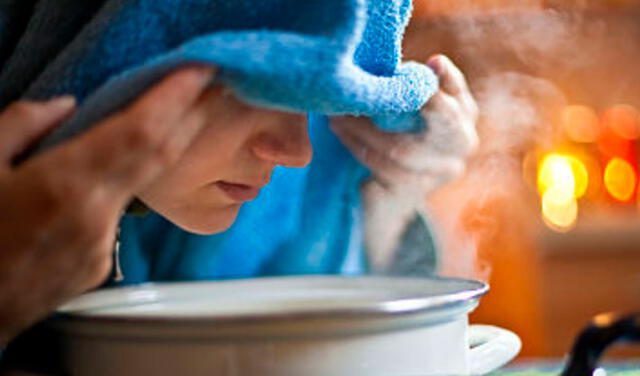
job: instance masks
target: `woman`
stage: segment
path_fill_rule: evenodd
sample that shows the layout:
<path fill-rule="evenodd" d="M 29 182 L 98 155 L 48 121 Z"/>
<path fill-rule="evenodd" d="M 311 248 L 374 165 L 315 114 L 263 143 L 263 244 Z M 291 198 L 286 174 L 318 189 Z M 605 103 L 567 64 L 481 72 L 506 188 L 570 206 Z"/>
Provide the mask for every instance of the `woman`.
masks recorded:
<path fill-rule="evenodd" d="M 219 181 L 214 168 L 219 149 L 214 130 L 227 124 L 242 130 L 244 124 L 257 124 L 271 112 L 251 109 L 229 97 L 222 97 L 218 106 L 212 97 L 212 109 L 229 110 L 229 114 L 241 114 L 234 121 L 220 113 L 211 113 L 210 138 L 197 141 L 194 150 L 162 179 L 152 193 L 156 196 L 173 197 L 174 203 L 154 201 L 148 193 L 140 194 L 141 200 L 161 215 L 126 216 L 121 223 L 121 260 L 124 277 L 120 284 L 140 283 L 144 281 L 242 278 L 267 275 L 308 274 L 359 274 L 368 272 L 408 274 L 431 274 L 437 269 L 437 255 L 430 231 L 421 218 L 425 196 L 463 172 L 467 155 L 472 151 L 476 142 L 475 123 L 477 109 L 463 75 L 449 59 L 443 56 L 435 56 L 427 62 L 440 78 L 441 88 L 421 111 L 429 124 L 429 131 L 415 134 L 396 134 L 382 131 L 366 120 L 353 117 L 331 119 L 331 131 L 321 119 L 311 116 L 309 128 L 315 156 L 305 169 L 276 168 L 269 186 L 254 200 L 241 209 L 237 223 L 223 233 L 208 236 L 216 230 L 214 221 L 222 219 L 208 212 L 210 199 L 198 198 L 194 192 L 211 195 L 211 182 Z M 269 151 L 272 160 L 279 154 L 302 166 L 302 156 L 308 157 L 306 127 L 288 115 L 290 124 L 280 126 L 291 139 L 280 139 L 281 151 Z M 240 207 L 236 206 L 224 213 L 233 218 Z M 251 179 L 225 178 L 234 182 L 245 182 Z M 278 124 L 266 122 L 275 130 Z M 292 153 L 298 153 L 297 160 L 292 160 Z M 264 151 L 252 154 L 264 156 Z"/>
<path fill-rule="evenodd" d="M 448 59 L 436 56 L 428 64 L 443 79 L 441 90 L 422 110 L 421 117 L 430 122 L 428 131 L 411 135 L 382 132 L 363 119 L 345 117 L 332 121 L 333 133 L 322 122 L 326 119 L 311 115 L 311 141 L 301 112 L 287 113 L 246 106 L 218 86 L 208 89 L 179 120 L 194 127 L 206 127 L 181 158 L 170 152 L 169 160 L 179 159 L 176 165 L 131 192 L 163 217 L 186 230 L 202 234 L 223 231 L 233 223 L 243 202 L 255 197 L 274 171 L 274 184 L 262 191 L 257 202 L 248 204 L 237 225 L 219 237 L 196 237 L 177 232 L 157 217 L 125 221 L 122 236 L 126 283 L 162 279 L 208 278 L 308 272 L 360 273 L 371 263 L 374 269 L 384 267 L 392 260 L 398 240 L 415 217 L 425 193 L 459 173 L 475 143 L 475 106 L 462 75 Z M 141 37 L 126 51 L 143 51 L 143 57 L 132 54 L 103 54 L 118 48 L 108 36 L 130 37 L 130 25 L 145 28 L 145 24 L 129 17 L 135 13 L 143 22 L 153 2 L 141 1 L 130 2 L 108 1 L 93 21 L 85 27 L 93 11 L 76 13 L 77 18 L 64 25 L 75 30 L 60 30 L 49 19 L 53 11 L 61 12 L 60 1 L 37 2 L 35 16 L 30 25 L 35 36 L 21 38 L 13 55 L 3 67 L 2 77 L 13 79 L 0 103 L 22 96 L 39 97 L 69 91 L 84 101 L 90 92 L 99 88 L 111 75 L 146 61 L 159 48 L 175 48 L 176 27 L 163 21 L 192 26 L 191 18 L 172 17 L 170 12 L 154 12 L 167 38 L 150 38 L 163 46 L 153 46 Z M 329 62 L 357 61 L 362 67 L 349 66 L 347 71 L 357 71 L 371 82 L 381 84 L 385 69 L 394 71 L 400 57 L 397 40 L 405 21 L 397 23 L 388 38 L 390 52 L 376 44 L 362 43 L 356 52 L 353 34 L 364 29 L 357 25 L 361 11 L 344 6 L 360 6 L 361 2 L 317 1 L 299 5 L 304 8 L 311 3 L 313 12 L 304 15 L 311 21 L 322 7 L 337 6 L 343 13 L 328 12 L 332 24 L 320 29 L 308 28 L 304 22 L 295 23 L 306 33 L 312 31 L 319 46 L 341 46 L 339 53 L 357 53 L 351 60 L 330 58 Z M 383 21 L 406 19 L 408 1 L 369 1 L 371 14 L 384 16 L 369 25 L 389 25 Z M 135 134 L 130 138 L 102 140 L 117 153 L 126 154 L 140 143 Z M 173 119 L 152 111 L 134 114 L 143 126 Z M 111 215 L 100 227 L 100 249 L 107 249 L 108 229 L 115 231 Z M 275 167 L 302 167 L 311 159 L 311 143 L 319 145 L 317 157 L 308 169 L 297 171 Z M 34 44 L 43 44 L 37 59 L 25 59 L 25 51 L 32 51 Z M 196 1 L 199 6 L 226 8 L 225 2 Z M 305 100 L 293 81 L 289 87 L 294 98 Z M 100 253 L 100 275 L 105 273 L 105 252 Z M 312 62 L 291 66 L 302 68 L 303 80 L 306 68 L 315 68 Z M 142 7 L 136 12 L 118 12 L 128 5 Z M 389 92 L 383 84 L 375 89 L 384 98 Z M 321 71 L 310 70 L 331 79 L 333 70 Z M 431 70 L 413 65 L 416 70 L 429 77 Z M 325 44 L 328 31 L 337 33 L 329 44 Z M 278 18 L 274 25 L 287 25 L 288 19 Z M 121 96 L 133 95 L 125 90 L 112 92 Z M 164 236 L 175 236 L 178 242 L 166 242 Z M 276 76 L 284 69 L 279 65 L 273 65 Z M 350 102 L 350 96 L 340 92 L 338 97 Z M 209 18 L 203 18 L 200 26 L 209 27 Z M 148 239 L 170 248 L 156 248 Z M 156 98 L 156 106 L 166 105 L 162 98 Z M 391 227 L 378 232 L 380 222 Z M 268 87 L 278 92 L 278 81 Z M 243 244 L 247 252 L 238 251 L 237 244 Z M 196 247 L 183 247 L 185 239 Z M 394 73 L 399 82 L 407 76 Z M 350 91 L 349 82 L 339 88 Z M 102 0 L 90 6 L 97 10 Z M 99 166 L 102 160 L 88 158 Z M 397 210 L 387 210 L 390 201 Z M 246 17 L 239 18 L 241 30 Z M 137 252 L 138 244 L 148 249 Z M 256 23 L 265 20 L 259 13 Z M 254 33 L 244 41 L 254 41 Z M 370 257 L 363 253 L 366 244 Z M 264 7 L 268 14 L 274 7 Z M 295 17 L 297 8 L 289 11 Z M 429 86 L 419 81 L 418 87 Z M 359 105 L 368 105 L 367 98 Z"/>
<path fill-rule="evenodd" d="M 187 231 L 208 234 L 224 231 L 233 223 L 243 202 L 254 199 L 269 180 L 275 166 L 303 167 L 311 160 L 311 149 L 304 116 L 250 107 L 238 101 L 220 86 L 204 90 L 196 84 L 203 74 L 196 71 L 186 85 L 180 83 L 181 77 L 170 79 L 128 110 L 105 121 L 104 125 L 67 145 L 63 145 L 16 168 L 6 169 L 3 178 L 3 242 L 9 251 L 3 255 L 1 267 L 6 270 L 2 291 L 3 311 L 0 315 L 5 333 L 0 339 L 5 342 L 25 327 L 67 298 L 104 280 L 110 267 L 110 253 L 116 219 L 127 198 L 134 193 L 151 208 Z M 362 162 L 371 166 L 375 177 L 365 189 L 374 192 L 368 207 L 372 212 L 371 220 L 375 219 L 375 204 L 385 203 L 380 195 L 406 195 L 401 184 L 393 186 L 395 176 L 401 178 L 397 182 L 407 182 L 391 164 L 391 160 L 375 146 L 399 142 L 396 137 L 382 133 L 365 123 L 353 132 L 345 130 L 343 123 L 362 123 L 360 119 L 343 118 L 332 127 Z M 44 105 L 12 105 L 0 116 L 7 164 L 20 154 L 29 143 L 66 116 L 73 108 L 73 102 L 67 98 Z M 105 168 L 116 161 L 121 147 L 105 141 L 123 139 L 108 127 L 112 122 L 120 132 L 132 132 L 136 128 L 126 126 L 146 123 L 175 125 L 179 116 L 181 126 L 166 129 L 188 133 L 178 144 L 162 138 L 141 137 L 135 133 L 124 138 L 136 143 L 136 150 L 145 151 L 164 141 L 162 161 L 178 161 L 170 167 L 162 162 L 163 172 L 148 168 L 153 161 L 138 167 L 132 155 L 127 162 L 136 167 L 135 173 L 127 171 L 126 180 Z M 441 75 L 443 87 L 424 115 L 434 119 L 436 115 L 453 123 L 431 123 L 449 131 L 474 132 L 464 127 L 473 124 L 474 108 L 470 104 L 466 87 L 452 64 L 443 58 L 436 58 L 443 67 L 432 64 Z M 411 184 L 408 188 L 417 190 L 417 199 L 439 185 L 439 180 L 453 177 L 445 170 L 444 174 L 430 172 L 412 175 L 432 184 Z M 9 126 L 29 121 L 28 133 L 14 145 L 10 144 Z M 127 193 L 98 193 L 107 183 L 97 179 L 104 170 L 114 175 L 115 187 Z M 53 190 L 55 200 L 64 200 L 64 206 L 54 202 L 46 207 L 33 198 L 46 198 L 47 190 Z M 70 162 L 83 160 L 94 152 L 100 165 L 76 166 Z M 464 161 L 464 153 L 455 154 L 454 149 L 448 157 L 453 168 Z M 189 107 L 189 111 L 177 112 L 164 103 L 177 103 Z M 202 129 L 196 141 L 185 148 L 194 133 L 185 129 Z M 169 89 L 181 84 L 180 97 Z M 387 191 L 376 188 L 386 177 Z M 68 223 L 81 223 L 79 227 L 70 232 Z M 212 247 L 201 247 L 207 252 L 215 259 Z M 367 140 L 373 153 L 365 155 Z M 29 294 L 23 294 L 25 283 L 29 286 Z M 272 256 L 273 264 L 284 255 Z M 44 171 L 57 171 L 50 178 Z M 96 195 L 100 198 L 94 203 L 89 198 Z M 27 239 L 44 239 L 34 244 Z M 65 249 L 61 254 L 53 251 L 58 248 Z M 85 158 L 72 157 L 80 152 Z M 404 157 L 405 164 L 413 159 Z M 399 144 L 406 148 L 413 144 Z M 65 225 L 58 225 L 61 217 Z M 39 190 L 28 190 L 35 185 Z"/>

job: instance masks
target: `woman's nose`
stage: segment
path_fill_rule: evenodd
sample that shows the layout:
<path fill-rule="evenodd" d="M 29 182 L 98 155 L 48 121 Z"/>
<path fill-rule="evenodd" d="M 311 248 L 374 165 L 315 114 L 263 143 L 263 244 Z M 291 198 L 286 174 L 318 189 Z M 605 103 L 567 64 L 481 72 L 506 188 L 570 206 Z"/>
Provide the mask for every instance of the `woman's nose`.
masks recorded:
<path fill-rule="evenodd" d="M 287 167 L 304 167 L 310 163 L 312 156 L 312 146 L 309 138 L 306 117 L 299 115 L 288 114 L 276 124 L 267 124 L 259 134 L 258 133 L 252 143 L 251 148 L 254 154 L 259 158 L 270 162 L 277 165 L 281 165 Z"/>

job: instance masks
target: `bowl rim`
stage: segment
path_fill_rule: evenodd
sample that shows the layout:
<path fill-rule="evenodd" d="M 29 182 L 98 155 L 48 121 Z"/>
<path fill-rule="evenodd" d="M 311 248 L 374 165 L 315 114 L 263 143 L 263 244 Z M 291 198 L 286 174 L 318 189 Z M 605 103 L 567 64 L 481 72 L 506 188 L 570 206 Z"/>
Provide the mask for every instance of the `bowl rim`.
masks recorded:
<path fill-rule="evenodd" d="M 421 283 L 429 282 L 434 283 L 450 282 L 464 284 L 469 287 L 456 292 L 439 294 L 428 296 L 390 299 L 376 302 L 363 302 L 346 307 L 339 307 L 331 309 L 313 309 L 288 312 L 258 312 L 250 314 L 220 314 L 213 316 L 154 316 L 102 314 L 89 314 L 85 311 L 64 311 L 64 305 L 52 318 L 58 322 L 77 322 L 111 324 L 120 324 L 131 323 L 137 325 L 199 325 L 209 323 L 219 325 L 242 325 L 269 322 L 280 322 L 327 319 L 378 319 L 392 316 L 396 317 L 421 315 L 443 313 L 462 310 L 467 313 L 474 309 L 481 297 L 489 291 L 489 285 L 485 282 L 469 279 L 446 277 L 406 277 L 384 276 L 364 276 L 306 275 L 304 276 L 292 276 L 260 278 L 260 282 L 313 280 L 318 281 L 343 281 L 347 280 L 365 283 L 371 281 L 399 281 Z M 135 286 L 141 288 L 169 286 L 185 286 L 212 283 L 236 283 L 244 281 L 254 281 L 254 278 L 245 280 L 205 281 L 170 283 L 151 283 Z M 115 291 L 124 288 L 115 286 L 102 291 Z M 142 304 L 153 303 L 148 301 Z"/>

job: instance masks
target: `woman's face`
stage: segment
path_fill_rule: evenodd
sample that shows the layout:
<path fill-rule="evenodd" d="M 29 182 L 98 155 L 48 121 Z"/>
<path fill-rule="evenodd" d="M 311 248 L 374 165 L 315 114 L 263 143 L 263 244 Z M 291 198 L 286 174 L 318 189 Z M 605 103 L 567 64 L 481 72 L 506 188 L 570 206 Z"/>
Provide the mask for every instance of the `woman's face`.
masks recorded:
<path fill-rule="evenodd" d="M 257 197 L 261 188 L 267 184 L 276 165 L 291 167 L 304 167 L 311 161 L 312 153 L 305 116 L 251 107 L 240 102 L 220 86 L 209 90 L 203 98 L 202 106 L 194 116 L 203 116 L 206 125 L 196 140 L 176 164 L 139 194 L 140 199 L 164 217 L 186 230 L 201 234 L 209 234 L 224 231 L 232 225 L 242 204 Z"/>

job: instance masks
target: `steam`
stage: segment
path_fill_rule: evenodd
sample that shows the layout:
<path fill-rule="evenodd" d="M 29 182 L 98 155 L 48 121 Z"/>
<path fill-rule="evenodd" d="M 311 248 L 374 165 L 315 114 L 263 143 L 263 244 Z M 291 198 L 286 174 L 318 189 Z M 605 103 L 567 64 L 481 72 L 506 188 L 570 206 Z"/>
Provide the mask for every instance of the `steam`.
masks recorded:
<path fill-rule="evenodd" d="M 586 21 L 581 12 L 575 11 L 569 12 L 552 9 L 540 9 L 533 12 L 522 11 L 509 14 L 495 15 L 489 19 L 480 17 L 476 18 L 466 17 L 458 20 L 456 37 L 465 50 L 465 54 L 472 56 L 477 52 L 477 47 L 489 44 L 494 44 L 495 48 L 511 52 L 517 59 L 517 63 L 530 70 L 546 69 L 551 67 L 560 68 L 579 68 L 590 64 L 597 52 L 601 50 L 601 46 L 594 42 L 604 36 L 607 30 L 604 21 Z"/>
<path fill-rule="evenodd" d="M 533 147 L 546 144 L 552 140 L 552 125 L 559 121 L 559 114 L 567 103 L 566 98 L 559 88 L 547 80 L 540 78 L 516 72 L 505 72 L 493 74 L 479 81 L 476 94 L 482 114 L 479 124 L 479 130 L 482 140 L 480 155 L 498 156 L 511 159 L 519 159 L 522 155 Z"/>
<path fill-rule="evenodd" d="M 522 231 L 532 214 L 526 200 L 528 193 L 522 179 L 522 161 L 527 151 L 549 142 L 552 138 L 552 125 L 566 101 L 561 91 L 548 81 L 521 73 L 505 72 L 488 76 L 477 83 L 476 97 L 481 109 L 481 118 L 478 125 L 481 141 L 480 149 L 470 162 L 465 177 L 431 200 L 438 217 L 438 223 L 445 255 L 452 257 L 444 263 L 444 272 L 448 275 L 489 280 L 491 269 L 485 255 L 478 255 L 479 250 L 485 250 L 517 248 L 513 243 L 508 231 L 523 236 Z"/>
<path fill-rule="evenodd" d="M 548 145 L 553 139 L 553 125 L 558 124 L 561 110 L 567 103 L 564 93 L 550 81 L 537 76 L 535 72 L 551 70 L 555 67 L 579 69 L 592 63 L 597 43 L 587 43 L 597 34 L 604 32 L 604 26 L 596 22 L 597 27 L 589 27 L 589 33 L 584 33 L 584 20 L 579 13 L 568 13 L 555 10 L 540 10 L 535 12 L 494 15 L 489 19 L 483 16 L 455 19 L 453 32 L 460 43 L 460 53 L 475 65 L 471 68 L 481 77 L 470 82 L 481 111 L 478 127 L 481 143 L 479 150 L 470 162 L 465 177 L 435 195 L 428 201 L 435 215 L 444 255 L 443 274 L 485 280 L 489 279 L 491 268 L 485 252 L 519 251 L 538 207 L 532 207 L 531 192 L 522 179 L 523 159 L 528 151 Z M 511 60 L 507 63 L 495 57 L 482 59 L 490 48 L 507 51 Z"/>

